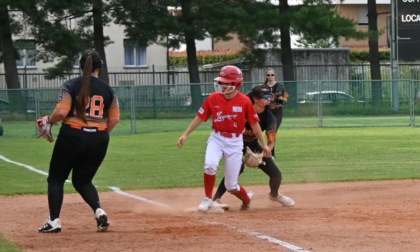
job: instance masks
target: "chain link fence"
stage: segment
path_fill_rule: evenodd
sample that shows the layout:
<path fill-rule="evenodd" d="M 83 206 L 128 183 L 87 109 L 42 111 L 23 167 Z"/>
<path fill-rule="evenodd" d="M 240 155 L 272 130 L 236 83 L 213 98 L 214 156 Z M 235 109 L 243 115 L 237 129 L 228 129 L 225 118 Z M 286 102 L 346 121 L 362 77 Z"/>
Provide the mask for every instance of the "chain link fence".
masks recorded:
<path fill-rule="evenodd" d="M 283 82 L 290 93 L 289 101 L 284 110 L 285 118 L 281 127 L 370 127 L 391 126 L 416 127 L 415 117 L 418 104 L 417 99 L 420 88 L 420 81 L 402 80 L 397 80 L 397 89 L 393 88 L 396 82 L 388 81 L 354 81 L 330 80 L 328 81 L 307 81 Z M 213 83 L 203 83 L 201 84 L 177 84 L 136 86 L 130 85 L 113 87 L 118 97 L 120 104 L 122 123 L 127 125 L 120 128 L 119 133 L 127 134 L 142 132 L 141 127 L 142 122 L 149 119 L 161 120 L 184 119 L 188 122 L 194 117 L 198 107 L 214 89 Z M 0 119 L 3 123 L 20 121 L 32 123 L 40 116 L 51 114 L 56 104 L 59 88 L 43 89 L 36 89 L 0 90 Z M 242 88 L 242 92 L 247 93 L 259 82 L 245 82 Z M 154 130 L 159 131 L 168 129 L 167 125 L 157 124 Z M 201 90 L 200 96 L 193 96 L 191 90 Z M 177 129 L 174 125 L 172 130 L 185 130 L 185 123 Z M 376 89 L 376 104 L 373 99 L 375 95 L 374 85 Z M 395 99 L 399 108 L 395 111 Z"/>

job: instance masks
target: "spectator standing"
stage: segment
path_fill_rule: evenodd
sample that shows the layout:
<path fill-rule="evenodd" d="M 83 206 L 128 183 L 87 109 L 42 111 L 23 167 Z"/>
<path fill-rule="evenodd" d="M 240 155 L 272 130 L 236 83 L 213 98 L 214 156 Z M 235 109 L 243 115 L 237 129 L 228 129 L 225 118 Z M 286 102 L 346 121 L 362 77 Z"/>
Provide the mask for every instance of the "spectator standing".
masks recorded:
<path fill-rule="evenodd" d="M 284 107 L 288 100 L 289 95 L 283 84 L 276 81 L 275 76 L 275 71 L 271 68 L 266 70 L 266 78 L 264 84 L 264 86 L 268 88 L 272 94 L 271 101 L 269 107 L 270 110 L 274 115 L 276 119 L 276 132 L 280 128 L 283 118 L 283 113 Z M 275 143 L 271 153 L 273 158 L 277 157 L 276 156 L 275 151 Z"/>

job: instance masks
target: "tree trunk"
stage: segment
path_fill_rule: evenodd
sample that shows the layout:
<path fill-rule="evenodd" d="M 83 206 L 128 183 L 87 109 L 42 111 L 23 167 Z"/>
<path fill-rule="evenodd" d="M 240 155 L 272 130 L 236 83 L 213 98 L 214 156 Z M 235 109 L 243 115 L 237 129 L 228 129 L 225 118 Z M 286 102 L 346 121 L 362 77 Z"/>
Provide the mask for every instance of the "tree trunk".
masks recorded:
<path fill-rule="evenodd" d="M 11 31 L 10 23 L 7 6 L 0 4 L 0 23 L 2 24 L 0 28 L 1 42 L 4 65 L 5 74 L 7 87 L 9 89 L 19 89 L 20 85 L 16 63 L 16 59 L 15 50 L 13 46 L 12 36 Z"/>
<path fill-rule="evenodd" d="M 280 29 L 280 33 L 281 42 L 280 40 L 283 72 L 283 77 L 285 82 L 285 87 L 289 94 L 289 98 L 288 105 L 294 107 L 297 103 L 297 90 L 295 81 L 293 61 L 293 56 L 291 47 L 290 26 L 289 9 L 288 0 L 280 0 L 279 5 L 279 9 L 281 17 Z"/>
<path fill-rule="evenodd" d="M 107 83 L 109 83 L 109 79 L 107 65 L 106 55 L 105 51 L 105 47 L 103 27 L 103 17 L 102 19 L 103 11 L 103 4 L 102 0 L 96 0 L 93 4 L 92 10 L 93 14 L 94 39 L 94 45 L 95 49 L 99 54 L 101 57 L 103 62 L 102 67 L 98 77 Z"/>
<path fill-rule="evenodd" d="M 17 90 L 21 88 L 16 64 L 16 59 L 15 50 L 13 44 L 9 17 L 7 5 L 1 2 L 0 7 L 0 23 L 2 24 L 0 27 L 0 41 L 2 52 L 6 82 L 6 85 L 9 90 L 9 108 L 10 112 L 25 112 L 25 100 L 23 99 L 21 90 Z"/>
<path fill-rule="evenodd" d="M 373 106 L 379 108 L 382 104 L 383 99 L 382 98 L 382 85 L 381 80 L 380 61 L 378 45 L 378 39 L 379 35 L 377 27 L 377 18 L 378 16 L 376 8 L 376 0 L 368 0 L 368 18 L 369 40 L 368 39 L 369 47 L 369 55 L 370 67 L 372 83 L 371 85 L 372 89 L 372 98 Z"/>
<path fill-rule="evenodd" d="M 191 86 L 192 106 L 194 109 L 198 109 L 203 101 L 203 100 L 200 83 L 199 73 L 197 60 L 196 51 L 195 39 L 193 38 L 187 38 L 186 41 L 187 58 L 189 75 Z"/>
<path fill-rule="evenodd" d="M 185 22 L 189 24 L 187 28 L 184 29 L 186 47 L 188 68 L 190 81 L 191 85 L 190 87 L 192 100 L 192 109 L 198 109 L 203 101 L 202 93 L 201 90 L 199 73 L 197 56 L 196 51 L 195 39 L 194 32 L 194 25 L 193 20 L 194 19 L 190 18 L 191 14 L 191 0 L 181 1 L 182 13 L 182 17 L 185 21 Z"/>

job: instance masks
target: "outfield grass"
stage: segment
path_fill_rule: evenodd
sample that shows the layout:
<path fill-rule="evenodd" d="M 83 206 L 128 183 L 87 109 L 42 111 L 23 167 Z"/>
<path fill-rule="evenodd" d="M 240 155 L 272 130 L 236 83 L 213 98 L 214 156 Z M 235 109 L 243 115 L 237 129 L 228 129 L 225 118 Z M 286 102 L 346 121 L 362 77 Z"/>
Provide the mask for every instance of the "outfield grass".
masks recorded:
<path fill-rule="evenodd" d="M 297 183 L 397 179 L 415 179 L 420 177 L 418 165 L 420 160 L 419 151 L 420 141 L 418 129 L 406 127 L 384 127 L 380 128 L 280 128 L 276 149 L 278 153 L 276 161 L 284 176 L 283 183 Z M 124 190 L 139 189 L 192 187 L 202 187 L 203 160 L 209 129 L 204 127 L 192 133 L 182 150 L 178 149 L 176 143 L 182 131 L 137 134 L 131 135 L 116 134 L 111 136 L 111 141 L 107 156 L 94 181 L 101 190 L 107 190 L 107 186 L 117 186 Z M 9 159 L 35 168 L 47 173 L 53 146 L 44 139 L 21 137 L 1 139 L 0 154 Z M 0 187 L 0 195 L 24 194 L 42 194 L 46 192 L 46 176 L 16 165 L 0 160 L 0 169 L 2 173 Z M 266 184 L 268 178 L 259 170 L 248 169 L 241 177 L 241 184 Z M 66 185 L 66 192 L 74 192 L 72 185 Z M 223 162 L 218 173 L 218 179 L 222 178 Z"/>
<path fill-rule="evenodd" d="M 337 116 L 331 117 L 325 116 L 321 119 L 316 116 L 308 117 L 286 117 L 282 123 L 282 128 L 312 128 L 321 127 L 332 128 L 355 127 L 410 127 L 410 117 L 408 116 Z M 113 132 L 114 135 L 125 134 L 138 133 L 169 132 L 185 130 L 192 119 L 193 118 L 179 119 L 161 119 L 137 120 L 133 122 L 129 120 L 122 120 L 118 125 Z M 25 137 L 32 138 L 36 136 L 36 127 L 34 121 L 2 121 L 1 124 L 4 129 L 4 134 L 0 138 L 0 140 L 6 138 L 16 138 Z M 210 123 L 204 123 L 199 129 L 210 130 Z M 53 126 L 53 132 L 57 134 L 59 127 Z"/>
<path fill-rule="evenodd" d="M 11 243 L 8 241 L 0 234 L 0 251 L 7 252 L 20 252 L 24 251 L 24 250 Z"/>

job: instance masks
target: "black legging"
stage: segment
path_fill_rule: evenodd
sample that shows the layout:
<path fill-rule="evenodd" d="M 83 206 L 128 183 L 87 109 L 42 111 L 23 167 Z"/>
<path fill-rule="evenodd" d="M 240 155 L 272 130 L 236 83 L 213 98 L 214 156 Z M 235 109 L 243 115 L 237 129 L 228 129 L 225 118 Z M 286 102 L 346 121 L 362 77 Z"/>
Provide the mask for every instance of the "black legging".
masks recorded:
<path fill-rule="evenodd" d="M 265 163 L 260 165 L 259 167 L 263 172 L 269 176 L 269 180 L 270 194 L 273 197 L 277 197 L 280 185 L 282 180 L 282 176 L 281 172 L 274 162 L 272 158 L 268 158 L 264 157 L 263 160 Z M 213 200 L 219 199 L 223 196 L 226 191 L 226 188 L 224 182 L 224 176 L 218 187 Z M 249 143 L 244 143 L 244 154 L 245 152 L 245 146 L 249 146 L 252 151 L 257 152 L 262 152 L 262 149 L 257 140 Z M 240 174 L 244 171 L 244 164 L 242 163 Z"/>
<path fill-rule="evenodd" d="M 50 163 L 48 179 L 48 200 L 51 220 L 59 218 L 63 201 L 64 184 L 72 170 L 72 182 L 74 187 L 84 200 L 94 211 L 100 207 L 99 195 L 95 187 L 92 183 L 94 177 L 106 154 L 109 141 L 109 134 L 107 131 L 93 132 L 85 132 L 81 130 L 73 129 L 66 125 L 63 125 L 57 138 Z"/>
<path fill-rule="evenodd" d="M 276 130 L 278 131 L 279 127 L 280 128 L 283 118 L 283 107 L 281 107 L 279 108 L 271 109 L 271 111 L 274 115 L 276 119 Z M 275 157 L 275 147 L 276 143 L 274 143 L 274 146 L 272 150 L 272 156 Z"/>

